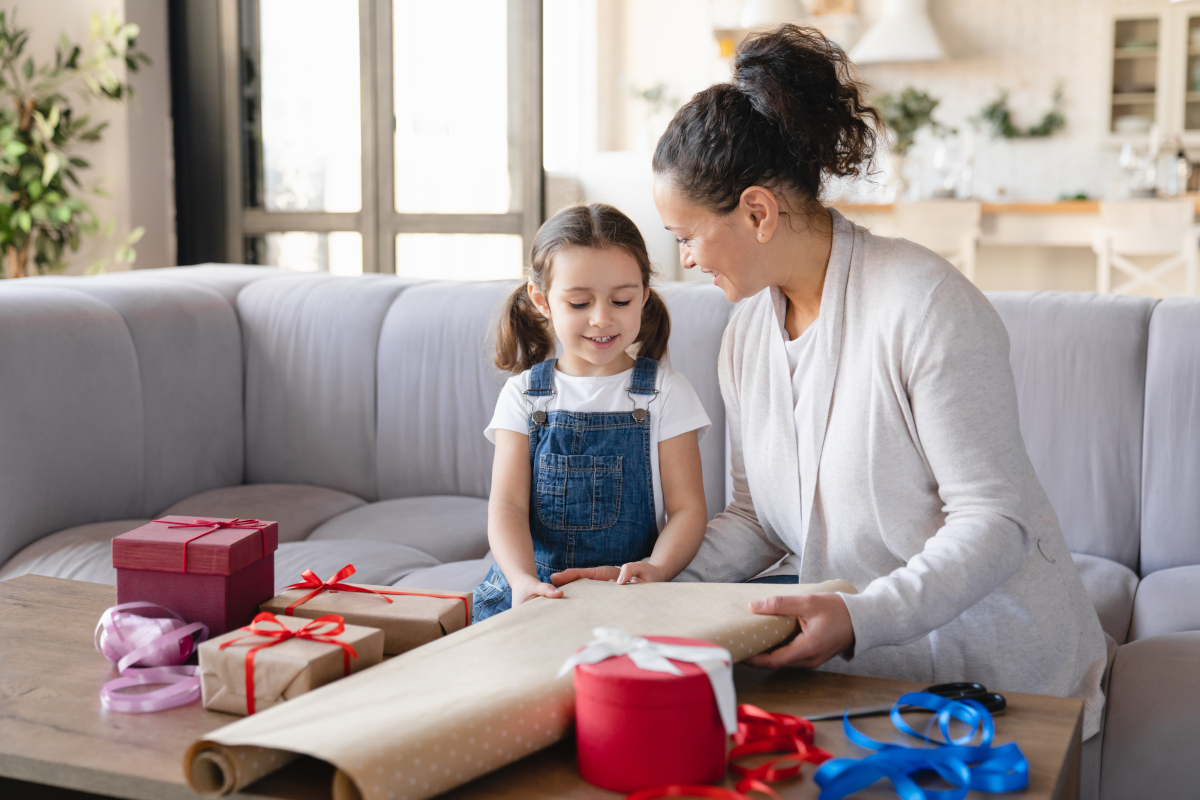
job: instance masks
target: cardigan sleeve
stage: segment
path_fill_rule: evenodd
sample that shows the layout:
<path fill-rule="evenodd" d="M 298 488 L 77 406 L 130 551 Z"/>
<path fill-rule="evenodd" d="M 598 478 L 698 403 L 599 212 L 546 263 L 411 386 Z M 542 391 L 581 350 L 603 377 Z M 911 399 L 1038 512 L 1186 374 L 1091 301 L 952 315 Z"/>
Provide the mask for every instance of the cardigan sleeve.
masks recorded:
<path fill-rule="evenodd" d="M 717 514 L 708 524 L 705 536 L 697 555 L 689 565 L 675 580 L 687 582 L 742 582 L 762 572 L 790 552 L 778 538 L 766 532 L 758 521 L 747 480 L 742 445 L 741 415 L 734 366 L 733 331 L 736 325 L 736 316 L 723 335 L 718 367 L 719 381 L 725 406 L 729 437 L 733 499 L 724 511 Z"/>
<path fill-rule="evenodd" d="M 1025 509 L 1039 507 L 1024 495 L 1041 490 L 1025 451 L 1018 421 L 1016 392 L 1009 359 L 1007 334 L 997 314 L 980 292 L 956 274 L 943 279 L 932 292 L 924 314 L 916 317 L 916 332 L 903 347 L 900 366 L 918 446 L 935 481 L 944 516 L 944 523 L 904 565 L 870 582 L 859 595 L 842 595 L 852 618 L 858 653 L 882 645 L 902 645 L 916 640 L 956 618 L 1019 571 L 1037 537 L 1036 530 L 1053 521 L 1024 519 Z"/>

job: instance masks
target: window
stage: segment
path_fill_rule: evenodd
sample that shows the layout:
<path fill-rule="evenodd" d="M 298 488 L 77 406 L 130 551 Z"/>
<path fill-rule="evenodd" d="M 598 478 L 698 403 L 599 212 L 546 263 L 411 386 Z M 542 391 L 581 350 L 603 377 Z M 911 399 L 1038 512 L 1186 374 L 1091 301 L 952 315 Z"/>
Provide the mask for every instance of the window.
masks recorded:
<path fill-rule="evenodd" d="M 477 279 L 518 277 L 543 214 L 541 151 L 541 0 L 222 0 L 222 89 L 226 150 L 226 249 L 230 260 L 339 274 L 390 272 L 421 278 Z"/>

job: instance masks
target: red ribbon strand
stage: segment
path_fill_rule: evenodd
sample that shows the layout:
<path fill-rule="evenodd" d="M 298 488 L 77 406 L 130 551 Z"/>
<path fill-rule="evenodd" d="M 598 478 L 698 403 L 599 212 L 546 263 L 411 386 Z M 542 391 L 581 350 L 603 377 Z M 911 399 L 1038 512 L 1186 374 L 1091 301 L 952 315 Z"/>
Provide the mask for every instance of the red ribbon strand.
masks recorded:
<path fill-rule="evenodd" d="M 427 597 L 462 601 L 464 608 L 464 626 L 470 626 L 470 601 L 464 596 L 396 590 L 377 590 L 339 582 L 354 574 L 356 570 L 352 564 L 348 564 L 332 576 L 329 581 L 323 581 L 309 568 L 302 572 L 303 581 L 283 587 L 284 591 L 292 589 L 312 589 L 309 593 L 287 606 L 284 613 L 288 616 L 294 616 L 294 610 L 322 592 L 328 590 L 376 594 L 389 604 L 393 602 L 387 595 Z"/>
<path fill-rule="evenodd" d="M 344 618 L 336 615 L 327 615 L 311 620 L 296 631 L 289 630 L 271 612 L 261 612 L 254 617 L 251 625 L 241 628 L 251 633 L 221 644 L 218 649 L 222 650 L 243 640 L 255 636 L 265 637 L 272 640 L 250 648 L 245 655 L 245 670 L 247 714 L 255 714 L 255 702 L 254 663 L 256 653 L 260 650 L 277 645 L 292 638 L 302 639 L 340 646 L 343 650 L 344 676 L 350 673 L 350 658 L 357 658 L 357 653 L 352 646 L 337 639 L 345 630 Z M 276 625 L 278 629 L 266 627 L 264 625 Z"/>
<path fill-rule="evenodd" d="M 236 529 L 256 529 L 260 531 L 262 537 L 263 557 L 265 558 L 267 551 L 267 544 L 265 530 L 269 523 L 261 522 L 256 519 L 246 519 L 237 518 L 228 521 L 195 519 L 190 523 L 181 523 L 168 520 L 158 519 L 153 522 L 166 524 L 170 528 L 208 527 L 209 529 L 187 539 L 183 542 L 182 555 L 182 572 L 186 574 L 187 570 L 187 546 L 190 542 L 215 532 L 223 528 Z"/>
<path fill-rule="evenodd" d="M 740 704 L 738 708 L 738 731 L 732 736 L 734 745 L 729 754 L 729 769 L 741 779 L 733 790 L 716 786 L 675 784 L 638 791 L 627 796 L 626 800 L 655 800 L 659 798 L 682 797 L 704 798 L 708 800 L 751 800 L 749 792 L 761 793 L 774 800 L 780 800 L 779 795 L 765 782 L 785 780 L 799 775 L 803 763 L 820 764 L 832 758 L 831 754 L 814 745 L 814 725 L 807 720 L 790 715 L 771 713 L 750 704 Z M 753 768 L 736 763 L 736 759 L 764 753 L 781 753 L 776 757 Z"/>

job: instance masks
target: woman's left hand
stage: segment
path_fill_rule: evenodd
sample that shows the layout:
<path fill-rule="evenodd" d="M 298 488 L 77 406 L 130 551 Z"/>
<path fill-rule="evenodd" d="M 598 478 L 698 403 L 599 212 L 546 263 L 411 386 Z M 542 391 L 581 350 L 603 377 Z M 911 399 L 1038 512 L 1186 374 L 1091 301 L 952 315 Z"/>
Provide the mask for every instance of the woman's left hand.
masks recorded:
<path fill-rule="evenodd" d="M 790 642 L 776 650 L 754 656 L 745 662 L 752 666 L 766 668 L 778 668 L 788 666 L 815 668 L 853 647 L 855 640 L 850 614 L 842 598 L 834 593 L 815 593 L 817 594 L 775 596 L 753 601 L 750 605 L 752 611 L 758 614 L 797 617 L 801 632 Z"/>

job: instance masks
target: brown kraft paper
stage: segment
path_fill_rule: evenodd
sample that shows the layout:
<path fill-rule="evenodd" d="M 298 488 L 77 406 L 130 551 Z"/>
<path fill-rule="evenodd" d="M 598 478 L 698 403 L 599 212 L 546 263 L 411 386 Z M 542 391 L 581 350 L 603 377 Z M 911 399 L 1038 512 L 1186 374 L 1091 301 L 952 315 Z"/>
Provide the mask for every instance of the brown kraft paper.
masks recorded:
<path fill-rule="evenodd" d="M 256 651 L 254 659 L 254 691 L 256 712 L 262 711 L 345 677 L 344 649 L 336 644 L 292 638 Z M 199 653 L 202 700 L 206 709 L 241 715 L 247 715 L 246 657 L 251 648 L 274 641 L 268 637 L 255 635 L 240 628 L 200 644 Z M 380 663 L 383 657 L 383 633 L 377 629 L 346 624 L 344 632 L 335 638 L 353 647 L 358 656 L 350 658 L 350 669 L 352 673 Z M 293 617 L 277 617 L 279 623 L 294 632 L 310 623 L 308 619 Z M 238 642 L 222 650 L 220 645 L 233 640 Z"/>
<path fill-rule="evenodd" d="M 571 675 L 555 678 L 562 662 L 591 639 L 594 627 L 617 627 L 638 635 L 662 635 L 702 639 L 727 648 L 737 662 L 778 645 L 796 633 L 796 618 L 752 614 L 749 601 L 775 595 L 855 590 L 842 580 L 810 585 L 655 583 L 624 585 L 582 580 L 565 586 L 562 599 L 538 598 L 316 691 L 216 730 L 191 747 L 183 767 L 193 789 L 210 797 L 246 787 L 241 779 L 214 779 L 212 756 L 202 764 L 197 756 L 249 747 L 313 756 L 338 768 L 330 792 L 336 800 L 424 800 L 468 782 L 548 746 L 564 736 L 573 717 L 574 692 Z"/>
<path fill-rule="evenodd" d="M 465 627 L 470 616 L 473 593 L 347 584 L 380 591 L 418 593 L 413 595 L 397 594 L 380 595 L 376 594 L 339 591 L 324 591 L 292 610 L 295 617 L 314 618 L 329 614 L 341 615 L 348 623 L 381 629 L 384 634 L 384 655 L 398 655 Z M 281 593 L 259 607 L 261 611 L 268 611 L 282 618 L 288 606 L 313 590 L 309 589 L 293 589 Z M 424 596 L 428 594 L 446 595 L 452 599 Z"/>

